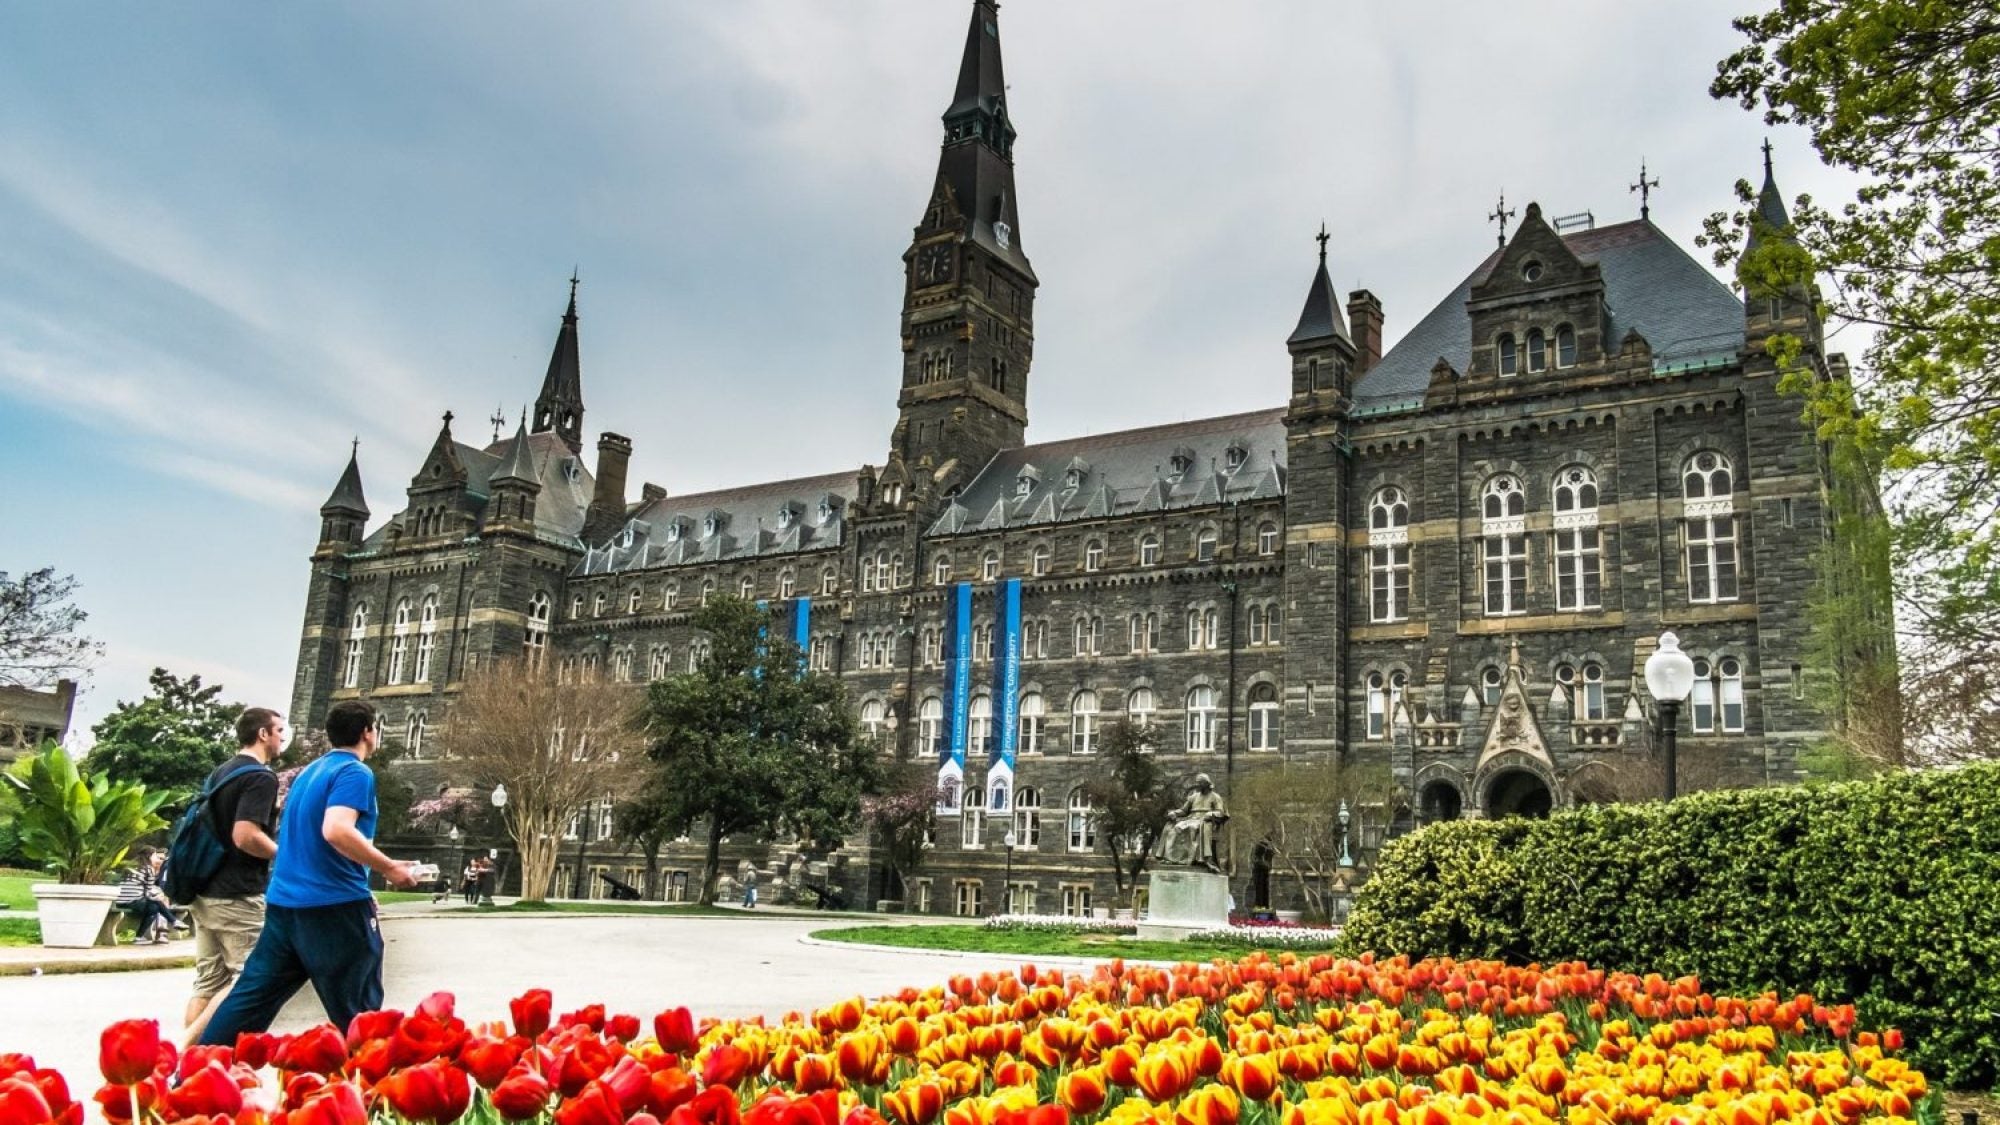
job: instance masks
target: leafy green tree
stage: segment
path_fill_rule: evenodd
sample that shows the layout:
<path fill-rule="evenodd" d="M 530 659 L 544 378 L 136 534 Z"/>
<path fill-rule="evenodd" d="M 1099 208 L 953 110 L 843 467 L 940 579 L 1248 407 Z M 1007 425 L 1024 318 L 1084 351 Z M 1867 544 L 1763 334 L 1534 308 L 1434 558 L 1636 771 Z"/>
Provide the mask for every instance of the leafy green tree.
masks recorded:
<path fill-rule="evenodd" d="M 1161 734 L 1155 726 L 1120 719 L 1105 726 L 1102 742 L 1102 767 L 1081 787 L 1093 806 L 1094 827 L 1098 844 L 1110 863 L 1117 892 L 1128 904 L 1171 816 L 1186 798 L 1186 778 L 1164 768 L 1157 753 Z"/>
<path fill-rule="evenodd" d="M 935 824 L 939 793 L 936 768 L 921 763 L 904 760 L 891 767 L 881 793 L 862 798 L 862 817 L 885 857 L 894 884 L 892 892 L 907 901 L 908 880 L 921 868 Z"/>
<path fill-rule="evenodd" d="M 41 688 L 60 678 L 79 678 L 103 647 L 80 633 L 88 614 L 68 602 L 77 587 L 74 578 L 47 567 L 13 578 L 0 570 L 0 684 Z"/>
<path fill-rule="evenodd" d="M 1710 217 L 1707 236 L 1721 264 L 1735 264 L 1750 296 L 1814 292 L 1818 277 L 1829 279 L 1823 313 L 1874 331 L 1863 371 L 1853 380 L 1816 379 L 1801 356 L 1814 341 L 1782 333 L 1769 342 L 1789 388 L 1804 394 L 1828 447 L 1888 472 L 1899 594 L 1923 631 L 1953 644 L 2000 640 L 2000 384 L 2000 0 L 1782 0 L 1773 10 L 1734 21 L 1749 42 L 1720 63 L 1711 93 L 1761 111 L 1768 124 L 1804 127 L 1824 160 L 1863 179 L 1853 200 L 1832 208 L 1800 196 L 1791 211 L 1791 238 L 1758 236 L 1766 209 L 1756 206 Z M 1749 205 L 1753 194 L 1745 182 L 1738 194 Z"/>
<path fill-rule="evenodd" d="M 861 736 L 838 680 L 803 670 L 800 651 L 771 626 L 768 613 L 737 597 L 715 597 L 694 614 L 693 624 L 706 634 L 707 656 L 696 671 L 651 683 L 646 704 L 646 723 L 674 811 L 688 823 L 701 822 L 706 834 L 706 854 L 700 902 L 713 903 L 723 837 L 743 833 L 787 833 L 813 847 L 832 848 L 856 822 L 861 796 L 877 788 L 879 772 L 871 744 Z"/>
<path fill-rule="evenodd" d="M 677 796 L 658 768 L 654 768 L 632 793 L 613 806 L 614 835 L 635 844 L 646 859 L 645 884 L 642 893 L 648 900 L 659 896 L 658 874 L 660 853 L 666 843 L 678 837 L 689 827 Z"/>
<path fill-rule="evenodd" d="M 91 767 L 112 779 L 143 784 L 150 790 L 184 796 L 198 790 L 210 772 L 235 751 L 234 724 L 244 705 L 221 700 L 222 685 L 204 685 L 199 674 L 182 679 L 158 667 L 151 672 L 149 695 L 135 703 L 122 702 L 93 728 L 96 742 L 88 757 Z"/>

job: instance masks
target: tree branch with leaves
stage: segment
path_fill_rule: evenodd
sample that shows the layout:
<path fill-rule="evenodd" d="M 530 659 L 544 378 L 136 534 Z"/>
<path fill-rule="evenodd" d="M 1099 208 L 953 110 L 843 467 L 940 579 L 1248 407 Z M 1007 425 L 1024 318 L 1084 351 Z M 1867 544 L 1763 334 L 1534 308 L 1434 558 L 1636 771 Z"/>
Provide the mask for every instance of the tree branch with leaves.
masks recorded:
<path fill-rule="evenodd" d="M 11 578 L 6 571 L 0 571 L 0 685 L 45 688 L 62 678 L 81 679 L 102 651 L 102 645 L 81 634 L 89 615 L 70 601 L 78 586 L 74 577 L 56 574 L 53 568 L 46 567 Z"/>
<path fill-rule="evenodd" d="M 1105 726 L 1102 741 L 1103 766 L 1082 788 L 1092 805 L 1097 842 L 1109 861 L 1118 895 L 1130 906 L 1135 890 L 1175 810 L 1182 804 L 1188 787 L 1185 776 L 1166 769 L 1157 754 L 1162 735 L 1156 726 L 1119 719 Z"/>

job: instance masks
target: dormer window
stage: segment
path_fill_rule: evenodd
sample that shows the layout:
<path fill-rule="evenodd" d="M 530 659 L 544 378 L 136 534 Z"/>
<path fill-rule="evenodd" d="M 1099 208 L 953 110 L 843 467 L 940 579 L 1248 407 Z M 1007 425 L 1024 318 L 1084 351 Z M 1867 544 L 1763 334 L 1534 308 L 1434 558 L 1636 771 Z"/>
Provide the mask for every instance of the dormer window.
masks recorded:
<path fill-rule="evenodd" d="M 721 523 L 720 516 L 710 515 L 703 520 L 703 538 L 713 538 L 720 529 Z"/>
<path fill-rule="evenodd" d="M 1065 472 L 1065 487 L 1069 489 L 1079 489 L 1083 484 L 1086 472 L 1080 467 L 1072 466 Z"/>
<path fill-rule="evenodd" d="M 564 458 L 561 463 L 561 471 L 566 481 L 573 484 L 579 480 L 581 470 L 577 461 L 573 458 Z"/>
<path fill-rule="evenodd" d="M 1032 495 L 1036 483 L 1033 478 L 1024 474 L 1016 479 L 1015 494 L 1017 498 L 1024 499 Z"/>
<path fill-rule="evenodd" d="M 1232 444 L 1225 450 L 1224 462 L 1228 471 L 1233 472 L 1241 468 L 1247 459 L 1247 449 L 1240 445 Z"/>
<path fill-rule="evenodd" d="M 619 546 L 624 549 L 629 549 L 633 546 L 634 540 L 634 528 L 628 524 L 621 532 L 619 538 Z"/>
<path fill-rule="evenodd" d="M 817 519 L 820 524 L 827 524 L 834 516 L 834 507 L 830 500 L 822 499 L 818 506 Z"/>
<path fill-rule="evenodd" d="M 790 529 L 796 521 L 796 510 L 787 504 L 780 508 L 777 514 L 777 524 L 780 529 Z"/>
<path fill-rule="evenodd" d="M 667 524 L 665 531 L 667 542 L 678 542 L 681 538 L 683 528 L 682 524 L 678 519 Z"/>
<path fill-rule="evenodd" d="M 1186 475 L 1193 468 L 1194 459 L 1191 451 L 1184 449 L 1176 451 L 1170 459 L 1173 478 L 1178 478 Z"/>

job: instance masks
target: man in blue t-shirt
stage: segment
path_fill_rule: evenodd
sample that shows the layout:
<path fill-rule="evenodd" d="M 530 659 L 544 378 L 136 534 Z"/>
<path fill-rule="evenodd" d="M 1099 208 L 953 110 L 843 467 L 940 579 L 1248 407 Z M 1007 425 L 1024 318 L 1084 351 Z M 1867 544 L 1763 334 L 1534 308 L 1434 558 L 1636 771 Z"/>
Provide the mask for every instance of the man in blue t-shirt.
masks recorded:
<path fill-rule="evenodd" d="M 330 708 L 325 725 L 333 749 L 300 770 L 284 800 L 277 845 L 267 890 L 265 925 L 238 981 L 212 1016 L 200 1042 L 233 1046 L 240 1031 L 265 1031 L 291 996 L 310 981 L 331 1021 L 344 1031 L 357 1013 L 379 1009 L 383 999 L 381 976 L 383 945 L 368 875 L 372 869 L 397 889 L 412 889 L 419 881 L 408 863 L 390 859 L 371 842 L 377 818 L 375 783 L 364 761 L 380 746 L 380 718 L 370 703 L 346 700 Z"/>

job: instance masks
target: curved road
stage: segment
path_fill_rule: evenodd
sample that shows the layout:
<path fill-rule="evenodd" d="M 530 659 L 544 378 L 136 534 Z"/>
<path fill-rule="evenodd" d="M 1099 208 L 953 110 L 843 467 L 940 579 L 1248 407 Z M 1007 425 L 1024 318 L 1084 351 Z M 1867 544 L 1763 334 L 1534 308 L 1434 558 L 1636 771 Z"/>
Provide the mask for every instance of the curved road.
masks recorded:
<path fill-rule="evenodd" d="M 507 1018 L 507 1001 L 530 986 L 552 989 L 558 1014 L 596 1001 L 646 1022 L 661 1009 L 685 1004 L 699 1016 L 781 1015 L 858 994 L 871 996 L 941 981 L 952 973 L 1014 967 L 1021 958 L 945 956 L 800 943 L 802 935 L 841 923 L 832 918 L 803 916 L 712 917 L 404 916 L 384 914 L 386 1005 L 407 1010 L 433 990 L 454 992 L 460 1015 L 470 1022 Z M 62 1071 L 80 1097 L 97 1087 L 96 1052 L 100 1029 L 118 1018 L 157 1018 L 164 1029 L 178 1030 L 193 970 L 180 970 L 0 978 L 0 1052 L 22 1051 Z M 296 1031 L 324 1018 L 309 987 L 286 1008 L 275 1030 Z"/>

